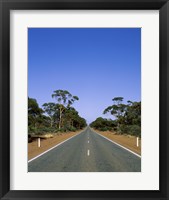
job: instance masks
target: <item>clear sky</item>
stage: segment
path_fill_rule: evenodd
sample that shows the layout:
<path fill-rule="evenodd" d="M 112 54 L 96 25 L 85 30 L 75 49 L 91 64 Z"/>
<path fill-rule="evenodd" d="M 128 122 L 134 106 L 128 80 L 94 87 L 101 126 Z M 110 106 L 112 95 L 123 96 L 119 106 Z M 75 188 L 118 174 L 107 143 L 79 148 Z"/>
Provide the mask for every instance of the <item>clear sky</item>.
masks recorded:
<path fill-rule="evenodd" d="M 62 89 L 63 90 L 68 90 L 71 94 L 79 97 L 79 101 L 76 101 L 73 106 L 76 108 L 80 116 L 85 118 L 89 124 L 98 117 L 112 118 L 110 114 L 102 115 L 103 111 L 105 108 L 113 103 L 112 99 L 119 96 L 124 97 L 124 104 L 127 100 L 136 101 L 141 101 L 141 29 L 137 28 L 29 28 L 28 33 L 28 97 L 36 99 L 40 107 L 47 102 L 56 102 L 51 96 L 54 90 Z"/>

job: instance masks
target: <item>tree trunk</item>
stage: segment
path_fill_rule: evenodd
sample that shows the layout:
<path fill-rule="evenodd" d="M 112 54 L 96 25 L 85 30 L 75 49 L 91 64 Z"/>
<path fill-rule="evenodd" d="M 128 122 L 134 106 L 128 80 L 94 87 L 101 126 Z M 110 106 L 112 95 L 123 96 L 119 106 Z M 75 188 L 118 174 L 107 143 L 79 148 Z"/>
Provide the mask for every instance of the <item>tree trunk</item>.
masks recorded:
<path fill-rule="evenodd" d="M 53 125 L 53 120 L 51 116 L 50 117 L 50 127 L 54 126 Z"/>
<path fill-rule="evenodd" d="M 59 125 L 59 130 L 61 127 L 61 112 L 60 114 Z"/>
<path fill-rule="evenodd" d="M 59 111 L 60 109 L 59 116 L 59 129 L 61 129 L 61 125 L 62 115 L 61 117 L 62 113 L 62 110 L 60 106 L 60 108 Z"/>

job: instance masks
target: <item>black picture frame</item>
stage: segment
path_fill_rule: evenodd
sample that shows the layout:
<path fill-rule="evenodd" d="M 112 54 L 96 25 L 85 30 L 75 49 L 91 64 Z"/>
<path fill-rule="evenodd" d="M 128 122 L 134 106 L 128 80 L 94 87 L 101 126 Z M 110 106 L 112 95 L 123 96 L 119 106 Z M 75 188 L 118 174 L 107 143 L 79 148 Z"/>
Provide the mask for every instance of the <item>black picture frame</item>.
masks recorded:
<path fill-rule="evenodd" d="M 107 198 L 112 199 L 160 199 L 158 200 L 169 199 L 169 174 L 167 166 L 169 170 L 169 123 L 166 122 L 169 121 L 169 78 L 168 74 L 169 62 L 169 58 L 168 54 L 169 50 L 169 2 L 166 0 L 0 0 L 0 198 L 3 199 L 78 199 L 97 199 L 95 198 L 103 199 Z M 160 84 L 160 122 L 160 131 L 159 129 L 160 137 L 159 143 L 160 145 L 160 188 L 158 191 L 154 190 L 124 191 L 109 191 L 105 190 L 97 191 L 29 191 L 31 190 L 22 191 L 10 190 L 10 10 L 59 10 L 62 9 L 69 9 L 67 10 L 76 9 L 81 10 L 85 9 L 92 10 L 98 9 L 99 10 L 159 10 L 160 16 Z"/>

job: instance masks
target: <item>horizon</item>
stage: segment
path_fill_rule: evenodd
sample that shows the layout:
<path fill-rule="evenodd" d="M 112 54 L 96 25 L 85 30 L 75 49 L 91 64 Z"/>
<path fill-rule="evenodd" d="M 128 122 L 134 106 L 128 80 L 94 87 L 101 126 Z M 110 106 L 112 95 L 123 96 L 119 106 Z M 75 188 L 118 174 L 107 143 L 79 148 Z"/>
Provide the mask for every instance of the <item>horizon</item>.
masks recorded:
<path fill-rule="evenodd" d="M 80 116 L 86 119 L 87 125 L 99 117 L 114 119 L 113 116 L 109 114 L 105 115 L 102 114 L 105 108 L 113 104 L 112 98 L 120 96 L 120 97 L 124 97 L 124 104 L 129 100 L 134 101 L 141 101 L 141 28 L 28 28 L 28 96 L 37 100 L 40 107 L 47 102 L 56 102 L 51 96 L 54 91 L 59 89 L 68 90 L 71 94 L 79 97 L 79 101 L 76 101 L 72 106 L 78 111 Z"/>

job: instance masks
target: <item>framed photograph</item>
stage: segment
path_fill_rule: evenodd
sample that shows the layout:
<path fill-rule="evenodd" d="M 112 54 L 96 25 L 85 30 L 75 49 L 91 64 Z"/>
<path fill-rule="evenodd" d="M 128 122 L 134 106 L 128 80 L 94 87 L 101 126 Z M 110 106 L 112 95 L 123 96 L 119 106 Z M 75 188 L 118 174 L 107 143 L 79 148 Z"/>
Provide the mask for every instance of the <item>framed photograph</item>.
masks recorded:
<path fill-rule="evenodd" d="M 0 123 L 1 131 L 0 136 L 1 146 L 0 167 L 1 185 L 1 199 L 33 199 L 40 198 L 47 199 L 51 198 L 56 199 L 72 198 L 83 199 L 107 198 L 114 199 L 155 199 L 168 199 L 168 144 L 168 84 L 168 13 L 169 6 L 168 1 L 160 1 L 156 0 L 144 2 L 140 1 L 72 1 L 64 2 L 56 0 L 13 0 L 0 2 L 1 50 L 0 55 L 1 97 L 0 105 L 1 111 Z"/>

